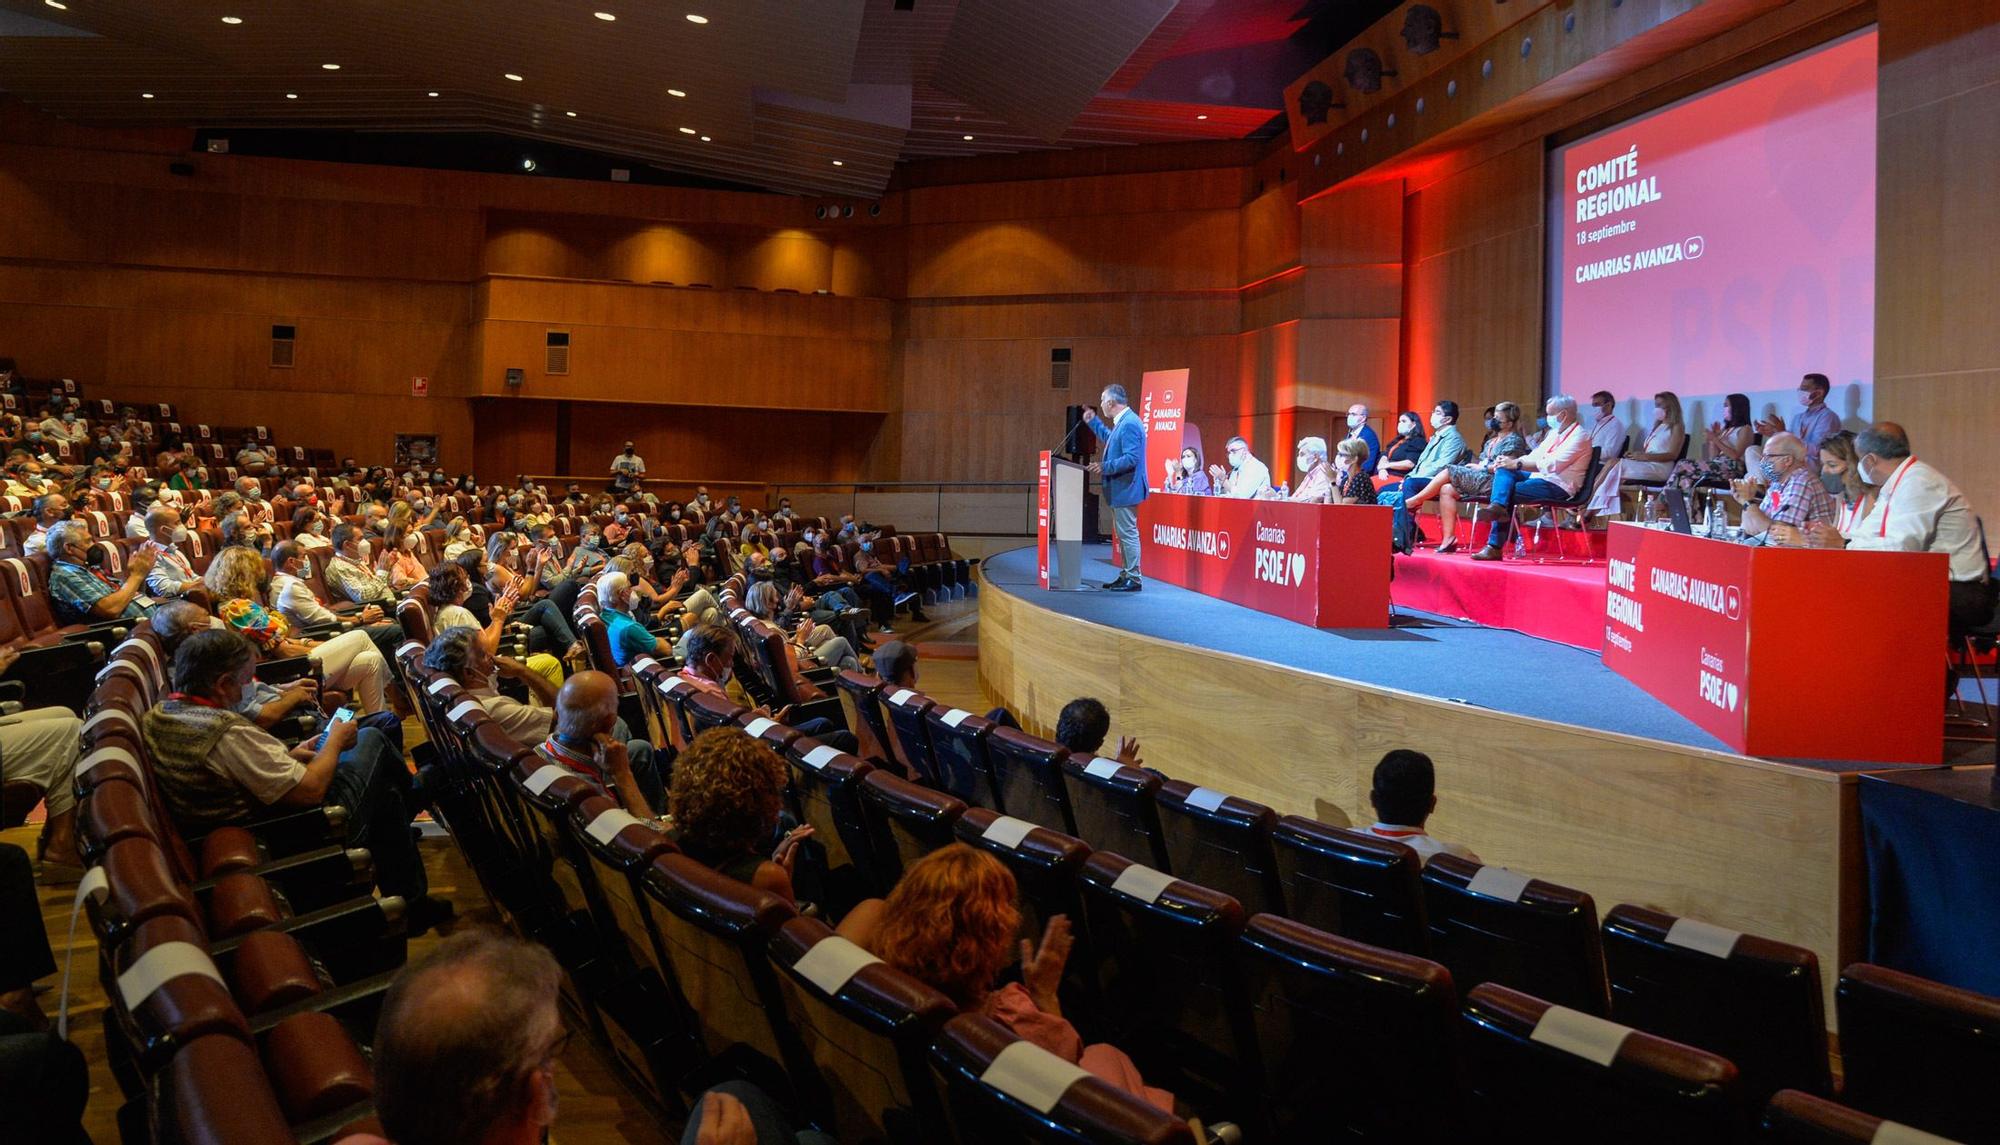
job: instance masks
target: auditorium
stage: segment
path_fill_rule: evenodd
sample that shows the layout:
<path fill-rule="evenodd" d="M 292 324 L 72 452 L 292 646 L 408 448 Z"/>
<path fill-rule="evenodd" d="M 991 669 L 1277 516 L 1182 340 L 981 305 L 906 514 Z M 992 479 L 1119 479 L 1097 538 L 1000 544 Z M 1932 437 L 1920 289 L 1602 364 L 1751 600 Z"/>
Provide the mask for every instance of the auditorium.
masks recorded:
<path fill-rule="evenodd" d="M 1494 1145 L 2000 1145 L 2000 752 L 2000 579 L 1982 518 L 2000 478 L 2000 5 L 1978 0 L 363 0 L 0 0 L 0 1142 L 118 1145 L 1308 1145 L 1336 1141 Z"/>

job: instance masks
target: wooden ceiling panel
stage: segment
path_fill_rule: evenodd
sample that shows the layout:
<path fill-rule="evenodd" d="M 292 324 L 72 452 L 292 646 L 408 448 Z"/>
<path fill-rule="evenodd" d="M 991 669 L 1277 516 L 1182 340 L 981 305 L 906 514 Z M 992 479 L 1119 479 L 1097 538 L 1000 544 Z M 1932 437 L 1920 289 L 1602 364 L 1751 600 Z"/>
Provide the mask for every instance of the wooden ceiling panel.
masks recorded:
<path fill-rule="evenodd" d="M 1088 3 L 1049 4 L 1032 0 L 961 0 L 933 78 L 934 85 L 992 113 L 1019 130 L 1053 143 L 1173 9 L 1177 0 L 1092 0 Z"/>

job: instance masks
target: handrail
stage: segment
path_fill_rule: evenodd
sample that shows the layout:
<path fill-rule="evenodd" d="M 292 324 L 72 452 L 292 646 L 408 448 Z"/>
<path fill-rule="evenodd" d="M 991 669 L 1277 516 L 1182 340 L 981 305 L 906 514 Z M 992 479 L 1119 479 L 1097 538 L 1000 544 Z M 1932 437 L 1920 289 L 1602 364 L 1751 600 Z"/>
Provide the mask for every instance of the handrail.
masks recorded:
<path fill-rule="evenodd" d="M 869 494 L 934 494 L 931 527 L 940 532 L 967 533 L 994 536 L 1030 536 L 1036 533 L 1036 483 L 1029 481 L 876 481 L 859 480 L 838 482 L 773 482 L 768 495 L 773 500 L 789 495 L 812 497 L 839 496 L 843 490 L 847 495 L 847 511 L 858 518 L 864 517 L 862 498 Z M 977 524 L 962 528 L 949 527 L 947 521 L 947 492 L 982 490 L 1019 496 L 1019 524 L 1009 528 L 995 528 L 988 524 Z M 960 504 L 961 519 L 984 512 L 1011 512 L 1009 508 Z M 895 522 L 898 528 L 907 531 L 921 531 L 921 526 L 900 519 Z"/>
<path fill-rule="evenodd" d="M 658 492 L 664 489 L 676 489 L 684 487 L 691 492 L 697 485 L 711 488 L 770 490 L 771 486 L 769 482 L 705 479 L 659 478 L 648 475 L 642 478 L 644 488 Z M 611 475 L 607 472 L 596 474 L 516 474 L 516 484 L 525 479 L 554 488 L 574 482 L 591 491 L 601 491 L 609 486 Z"/>

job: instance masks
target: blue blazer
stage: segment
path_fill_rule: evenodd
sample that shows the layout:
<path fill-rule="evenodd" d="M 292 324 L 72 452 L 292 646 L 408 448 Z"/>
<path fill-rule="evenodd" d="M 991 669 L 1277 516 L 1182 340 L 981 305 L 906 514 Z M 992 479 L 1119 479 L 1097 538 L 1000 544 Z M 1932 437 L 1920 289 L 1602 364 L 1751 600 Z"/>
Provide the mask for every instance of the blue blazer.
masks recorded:
<path fill-rule="evenodd" d="M 1374 475 L 1382 458 L 1382 452 L 1379 437 L 1371 426 L 1364 424 L 1358 431 L 1352 432 L 1350 436 L 1358 438 L 1368 446 L 1368 453 L 1364 472 L 1370 475 Z"/>
<path fill-rule="evenodd" d="M 1145 446 L 1145 432 L 1142 420 L 1134 411 L 1131 417 L 1120 417 L 1117 423 L 1107 430 L 1101 417 L 1089 425 L 1097 437 L 1107 443 L 1100 467 L 1103 489 L 1108 503 L 1114 507 L 1136 506 L 1147 497 Z"/>

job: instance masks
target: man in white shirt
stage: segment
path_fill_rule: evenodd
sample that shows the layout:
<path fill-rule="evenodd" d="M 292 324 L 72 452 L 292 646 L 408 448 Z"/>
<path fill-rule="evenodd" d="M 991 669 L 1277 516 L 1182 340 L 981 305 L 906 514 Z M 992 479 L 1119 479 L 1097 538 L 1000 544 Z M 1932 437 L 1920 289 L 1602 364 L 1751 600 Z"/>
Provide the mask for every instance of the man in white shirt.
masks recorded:
<path fill-rule="evenodd" d="M 1375 836 L 1390 839 L 1415 849 L 1421 864 L 1427 864 L 1439 852 L 1480 863 L 1477 856 L 1464 845 L 1438 839 L 1425 832 L 1426 821 L 1436 808 L 1434 765 L 1427 755 L 1407 748 L 1388 751 L 1374 770 L 1370 800 L 1378 818 L 1367 832 Z"/>
<path fill-rule="evenodd" d="M 1217 494 L 1235 499 L 1252 499 L 1271 488 L 1270 473 L 1267 466 L 1252 455 L 1247 441 L 1239 436 L 1230 438 L 1225 446 L 1230 466 L 1226 469 L 1220 464 L 1210 466 L 1210 475 Z"/>
<path fill-rule="evenodd" d="M 1907 434 L 1900 425 L 1884 421 L 1856 435 L 1859 477 L 1879 490 L 1872 509 L 1843 536 L 1828 523 L 1813 524 L 1807 535 L 1814 547 L 1845 547 L 1851 550 L 1942 552 L 1949 556 L 1950 597 L 1949 622 L 1952 638 L 1993 618 L 1995 606 L 1994 585 L 1990 577 L 1987 551 L 1977 518 L 1961 491 L 1942 473 L 1911 455 Z"/>
<path fill-rule="evenodd" d="M 1539 444 L 1525 457 L 1501 457 L 1495 464 L 1490 502 L 1496 516 L 1486 546 L 1471 559 L 1485 561 L 1501 561 L 1511 525 L 1510 511 L 1517 503 L 1551 503 L 1569 500 L 1581 486 L 1587 474 L 1591 456 L 1591 439 L 1581 426 L 1574 397 L 1559 394 L 1548 401 L 1544 409 L 1552 425 Z"/>
<path fill-rule="evenodd" d="M 554 732 L 556 713 L 557 688 L 545 677 L 513 659 L 489 655 L 479 639 L 479 629 L 462 626 L 447 628 L 435 636 L 424 654 L 426 667 L 452 677 L 512 739 L 527 747 L 541 742 Z M 496 672 L 524 683 L 536 703 L 522 703 L 498 692 L 494 678 Z"/>
<path fill-rule="evenodd" d="M 1619 493 L 1622 483 L 1622 472 L 1617 463 L 1629 447 L 1628 427 L 1616 413 L 1616 401 L 1609 392 L 1600 390 L 1590 397 L 1594 413 L 1589 422 L 1590 441 L 1600 452 L 1604 465 L 1586 513 L 1617 513 L 1620 507 Z"/>
<path fill-rule="evenodd" d="M 161 598 L 181 597 L 189 588 L 200 585 L 201 578 L 179 546 L 187 542 L 188 534 L 179 511 L 171 505 L 157 504 L 145 516 L 149 540 L 141 547 L 154 552 L 155 561 L 147 576 L 147 590 L 150 595 Z"/>
<path fill-rule="evenodd" d="M 57 492 L 50 492 L 39 497 L 34 506 L 35 527 L 23 541 L 23 550 L 27 555 L 46 552 L 47 529 L 58 521 L 70 520 L 74 514 L 67 496 Z"/>

